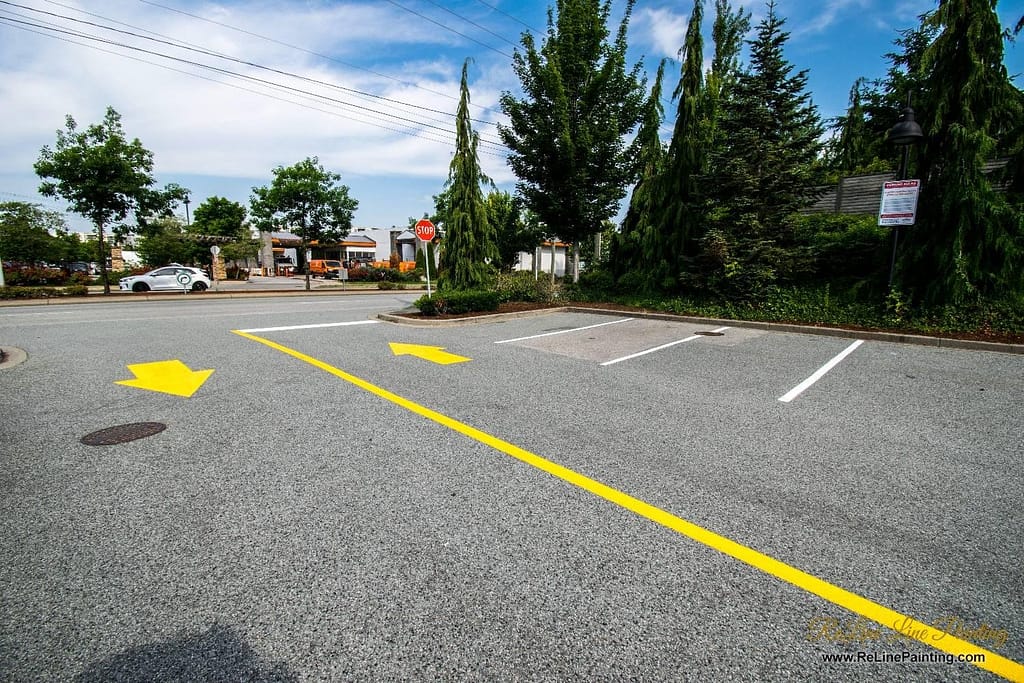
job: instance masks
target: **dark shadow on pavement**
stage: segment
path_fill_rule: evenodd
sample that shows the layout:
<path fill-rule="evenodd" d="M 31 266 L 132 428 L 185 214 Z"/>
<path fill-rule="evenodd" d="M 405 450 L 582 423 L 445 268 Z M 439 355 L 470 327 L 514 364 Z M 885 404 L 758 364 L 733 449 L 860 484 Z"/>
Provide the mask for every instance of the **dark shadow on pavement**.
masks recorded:
<path fill-rule="evenodd" d="M 184 636 L 177 639 L 138 646 L 91 663 L 75 680 L 86 683 L 113 682 L 186 682 L 247 681 L 260 683 L 297 681 L 298 677 L 283 663 L 272 663 L 261 660 L 248 644 L 242 640 L 233 628 L 215 624 L 209 630 L 197 635 Z"/>

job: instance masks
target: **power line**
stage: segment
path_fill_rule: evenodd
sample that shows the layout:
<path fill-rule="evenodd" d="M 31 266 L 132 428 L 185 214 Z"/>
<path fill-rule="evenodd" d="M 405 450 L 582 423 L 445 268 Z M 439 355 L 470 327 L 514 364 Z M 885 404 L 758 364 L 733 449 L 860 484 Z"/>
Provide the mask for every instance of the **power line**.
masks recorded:
<path fill-rule="evenodd" d="M 172 37 L 127 24 L 99 15 L 87 12 L 85 14 L 169 39 L 163 40 L 68 16 L 36 9 L 5 0 L 0 0 L 0 4 L 8 5 L 42 14 L 115 32 L 181 49 L 185 49 L 259 69 L 302 80 L 319 85 L 398 105 L 430 112 L 450 117 L 454 115 L 447 112 L 386 97 L 281 70 L 222 53 L 211 51 L 201 46 L 178 40 Z M 475 122 L 485 125 L 498 126 L 495 122 L 476 119 L 471 119 Z M 440 124 L 436 119 L 428 119 Z"/>
<path fill-rule="evenodd" d="M 455 101 L 460 99 L 449 94 L 438 91 L 354 64 L 317 52 L 267 36 L 253 32 L 222 22 L 194 14 L 149 0 L 137 0 L 140 2 L 155 7 L 228 29 L 240 33 L 299 51 L 389 80 Z M 480 105 L 470 105 L 483 109 L 488 109 Z"/>
<path fill-rule="evenodd" d="M 442 10 L 475 27 L 476 27 L 514 47 L 517 47 L 517 44 L 509 40 L 502 35 L 496 33 L 476 22 L 440 4 L 434 0 L 425 0 L 425 1 Z"/>
<path fill-rule="evenodd" d="M 268 85 L 289 89 L 302 94 L 323 99 L 337 104 L 425 127 L 449 133 L 450 128 L 441 128 L 421 120 L 411 119 L 394 113 L 373 109 L 349 102 L 328 97 L 312 92 L 278 84 L 251 76 L 240 74 L 216 67 L 129 45 L 79 32 L 61 30 L 51 23 L 49 29 L 85 39 L 97 41 L 196 66 L 212 70 Z M 139 38 L 224 59 L 245 65 L 329 87 L 335 85 L 283 71 L 201 49 L 186 47 L 176 43 L 156 39 L 89 22 L 38 10 L 33 10 L 45 15 L 53 16 Z M 500 143 L 486 138 L 481 138 L 482 142 L 498 147 L 502 146 Z M 0 0 L 0 4 L 10 5 L 24 9 L 31 9 L 18 4 Z M 7 11 L 16 16 L 26 17 Z M 434 120 L 435 123 L 448 123 Z"/>
<path fill-rule="evenodd" d="M 153 51 L 66 29 L 38 24 L 0 16 L 0 21 L 23 30 L 136 61 L 204 80 L 234 88 L 342 118 L 346 118 L 361 123 L 423 139 L 450 145 L 454 143 L 453 138 L 439 139 L 421 134 L 428 131 L 399 129 L 329 111 L 273 96 L 269 94 L 235 85 L 164 65 L 46 33 L 42 31 L 59 33 L 163 58 L 216 72 L 231 77 L 252 81 L 264 86 L 297 93 L 311 99 L 318 99 L 342 106 L 351 107 L 409 122 L 421 127 L 434 129 L 446 134 L 450 131 L 409 119 L 373 110 L 315 93 L 261 79 L 221 68 Z M 482 149 L 479 153 L 502 158 L 505 156 Z M 496 147 L 502 146 L 486 139 L 481 141 Z"/>
<path fill-rule="evenodd" d="M 498 7 L 489 3 L 484 0 L 476 0 L 481 4 L 490 9 L 497 12 L 510 19 L 518 23 L 534 33 L 539 34 L 543 33 L 543 31 L 538 30 L 514 16 L 502 10 Z"/>
<path fill-rule="evenodd" d="M 386 1 L 400 8 L 448 31 L 462 37 L 510 59 L 514 59 L 512 55 L 479 41 L 444 24 L 432 18 L 414 10 L 404 6 L 395 0 L 388 0 Z"/>

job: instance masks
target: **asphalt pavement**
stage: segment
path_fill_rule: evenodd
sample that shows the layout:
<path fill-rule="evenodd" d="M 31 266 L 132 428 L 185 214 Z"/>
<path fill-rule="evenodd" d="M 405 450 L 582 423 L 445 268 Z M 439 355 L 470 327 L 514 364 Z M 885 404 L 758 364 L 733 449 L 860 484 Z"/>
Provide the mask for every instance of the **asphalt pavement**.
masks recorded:
<path fill-rule="evenodd" d="M 574 311 L 428 327 L 381 321 L 377 314 L 406 308 L 419 291 L 336 296 L 119 298 L 99 306 L 58 305 L 0 308 L 0 344 L 25 350 L 27 358 L 0 375 L 0 680 L 780 680 L 819 681 L 994 680 L 1019 677 L 1024 654 L 1023 426 L 1024 360 L 1018 355 Z M 145 389 L 128 381 L 173 360 L 209 374 L 189 396 Z M 88 446 L 81 438 L 110 426 L 159 422 L 162 432 L 112 446 Z M 949 644 L 958 637 L 988 663 L 947 662 Z M 396 356 L 393 343 L 419 350 Z"/>

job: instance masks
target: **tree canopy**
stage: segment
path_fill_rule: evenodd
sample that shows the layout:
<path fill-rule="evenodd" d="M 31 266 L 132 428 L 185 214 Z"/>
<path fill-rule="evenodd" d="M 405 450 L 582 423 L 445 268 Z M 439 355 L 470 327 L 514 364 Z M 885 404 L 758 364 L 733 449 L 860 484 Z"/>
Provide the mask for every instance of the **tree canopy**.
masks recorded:
<path fill-rule="evenodd" d="M 251 199 L 251 213 L 259 229 L 265 231 L 276 229 L 289 231 L 299 237 L 301 244 L 300 258 L 304 259 L 309 244 L 313 242 L 338 242 L 351 230 L 353 216 L 359 202 L 350 197 L 348 186 L 338 184 L 341 179 L 340 174 L 326 170 L 315 156 L 288 167 L 279 166 L 272 171 L 274 178 L 270 185 L 253 188 Z M 309 271 L 306 266 L 306 290 L 310 289 Z"/>
<path fill-rule="evenodd" d="M 45 196 L 59 196 L 69 202 L 70 210 L 89 219 L 96 228 L 98 255 L 105 293 L 111 291 L 106 278 L 105 229 L 126 219 L 130 213 L 137 212 L 137 217 L 166 208 L 183 190 L 175 184 L 162 191 L 154 189 L 153 154 L 137 139 L 127 140 L 121 122 L 121 116 L 112 107 L 108 107 L 103 121 L 80 131 L 72 115 L 67 115 L 64 130 L 58 130 L 55 148 L 44 146 L 33 168 L 43 181 L 38 191 Z"/>
<path fill-rule="evenodd" d="M 604 221 L 614 215 L 636 173 L 634 149 L 624 141 L 639 123 L 643 107 L 645 85 L 640 79 L 640 64 L 626 68 L 626 34 L 634 0 L 629 0 L 614 40 L 609 40 L 610 0 L 557 0 L 553 11 L 549 12 L 547 32 L 540 49 L 529 32 L 522 35 L 523 50 L 515 50 L 513 65 L 524 95 L 521 99 L 506 91 L 501 98 L 501 107 L 510 120 L 509 126 L 499 126 L 500 137 L 511 152 L 508 162 L 518 179 L 518 191 L 549 232 L 575 244 L 600 230 Z"/>
<path fill-rule="evenodd" d="M 215 196 L 208 198 L 195 209 L 192 223 L 188 230 L 195 234 L 243 239 L 249 237 L 248 232 L 245 227 L 247 211 L 243 205 L 223 197 Z"/>
<path fill-rule="evenodd" d="M 14 261 L 30 264 L 40 261 L 55 262 L 78 259 L 79 251 L 71 254 L 67 248 L 67 242 L 61 237 L 67 234 L 65 221 L 61 213 L 43 209 L 39 205 L 22 202 L 2 202 L 0 206 L 0 258 L 6 261 Z"/>
<path fill-rule="evenodd" d="M 909 232 L 901 262 L 901 285 L 917 299 L 929 303 L 963 303 L 985 298 L 1020 295 L 1024 289 L 1024 207 L 1013 190 L 1018 180 L 1014 176 L 1024 154 L 1024 95 L 1011 82 L 1003 63 L 1004 35 L 995 8 L 996 0 L 941 1 L 933 12 L 925 15 L 922 26 L 935 36 L 923 51 L 921 65 L 924 88 L 917 112 L 926 137 L 918 170 L 923 182 L 917 226 Z M 1008 157 L 1007 174 L 1002 178 L 1011 192 L 1000 194 L 984 171 L 985 163 L 997 156 Z"/>

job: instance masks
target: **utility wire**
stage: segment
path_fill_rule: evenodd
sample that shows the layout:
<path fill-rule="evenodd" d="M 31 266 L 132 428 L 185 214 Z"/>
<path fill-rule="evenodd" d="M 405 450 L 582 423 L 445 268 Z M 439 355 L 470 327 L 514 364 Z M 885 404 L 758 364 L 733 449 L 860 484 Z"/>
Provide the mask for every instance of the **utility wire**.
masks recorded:
<path fill-rule="evenodd" d="M 498 7 L 489 3 L 484 0 L 476 0 L 481 4 L 518 23 L 534 33 L 542 35 L 543 31 L 538 30 L 514 16 L 502 10 Z"/>
<path fill-rule="evenodd" d="M 478 28 L 491 35 L 516 48 L 517 44 L 509 40 L 505 37 L 458 13 L 440 4 L 434 0 L 424 0 L 428 3 L 440 9 L 473 26 Z"/>
<path fill-rule="evenodd" d="M 105 17 L 86 12 L 86 14 L 165 38 L 170 40 L 164 40 L 64 15 L 36 9 L 5 0 L 0 0 L 0 4 L 7 5 L 74 22 L 178 48 L 185 49 L 259 69 L 339 90 L 390 103 L 443 115 L 449 117 L 454 116 L 448 112 L 418 105 L 335 84 L 270 67 L 222 53 L 211 51 L 201 46 L 184 42 L 163 34 L 152 32 L 140 27 L 130 25 Z M 475 122 L 485 125 L 498 126 L 495 122 L 476 119 L 471 119 Z M 444 123 L 435 119 L 427 119 L 437 123 Z"/>
<path fill-rule="evenodd" d="M 388 75 L 317 52 L 267 36 L 253 32 L 222 22 L 194 14 L 149 0 L 137 0 L 141 3 L 193 18 L 208 23 L 216 25 L 253 37 L 296 50 L 361 71 L 411 87 L 425 91 L 458 102 L 458 97 Z M 481 105 L 470 104 L 486 111 L 487 108 Z"/>
<path fill-rule="evenodd" d="M 310 98 L 324 100 L 331 103 L 367 111 L 373 114 L 381 113 L 364 107 L 289 86 L 280 85 L 267 80 L 233 72 L 229 70 L 153 51 L 66 29 L 0 16 L 0 20 L 23 30 L 130 59 L 212 82 L 242 90 L 306 108 L 352 120 L 369 125 L 449 145 L 453 143 L 453 139 L 449 138 L 442 140 L 422 135 L 423 132 L 432 133 L 415 129 L 416 132 L 393 128 L 361 119 L 343 116 L 337 112 L 333 112 L 276 97 L 269 94 L 220 81 L 196 74 L 72 40 L 42 32 L 48 31 L 72 36 L 187 64 L 198 68 L 210 70 L 227 76 L 255 82 L 266 87 L 295 92 Z M 417 126 L 436 130 L 448 134 L 449 130 L 389 114 L 383 115 L 412 123 Z M 479 153 L 504 158 L 502 154 L 497 154 L 485 149 Z M 486 139 L 480 141 L 498 147 L 502 146 Z"/>
<path fill-rule="evenodd" d="M 444 24 L 432 18 L 414 10 L 404 6 L 395 0 L 388 0 L 386 1 L 402 9 L 442 28 L 446 30 L 469 40 L 488 49 L 506 57 L 512 59 L 512 55 L 479 41 Z"/>

